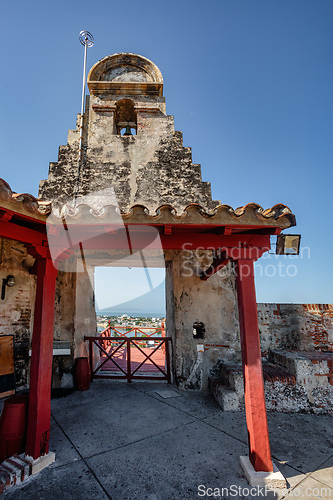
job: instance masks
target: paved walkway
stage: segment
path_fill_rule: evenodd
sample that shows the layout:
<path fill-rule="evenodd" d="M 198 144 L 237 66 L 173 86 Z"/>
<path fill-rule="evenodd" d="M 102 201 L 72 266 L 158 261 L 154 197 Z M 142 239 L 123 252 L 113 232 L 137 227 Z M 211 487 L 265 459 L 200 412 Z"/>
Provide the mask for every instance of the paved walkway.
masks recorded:
<path fill-rule="evenodd" d="M 88 392 L 74 392 L 66 397 L 52 400 L 51 450 L 56 452 L 56 462 L 21 486 L 14 488 L 4 495 L 5 500 L 89 500 L 93 499 L 132 500 L 191 500 L 203 498 L 263 498 L 264 491 L 251 492 L 240 467 L 239 456 L 247 454 L 247 442 L 245 418 L 243 413 L 233 412 L 222 412 L 209 395 L 190 392 L 179 393 L 175 387 L 162 382 L 133 382 L 129 384 L 120 381 L 98 380 L 93 382 Z M 333 440 L 332 417 L 325 415 L 287 414 L 269 413 L 269 422 L 272 450 L 275 462 L 285 476 L 292 491 L 279 494 L 269 493 L 265 498 L 333 498 Z M 212 494 L 204 496 L 205 492 Z"/>

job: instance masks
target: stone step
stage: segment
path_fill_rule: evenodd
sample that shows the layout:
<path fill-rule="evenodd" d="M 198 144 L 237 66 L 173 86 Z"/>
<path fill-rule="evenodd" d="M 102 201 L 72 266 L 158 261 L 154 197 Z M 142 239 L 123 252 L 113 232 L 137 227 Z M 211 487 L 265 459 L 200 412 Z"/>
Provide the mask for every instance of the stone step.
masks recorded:
<path fill-rule="evenodd" d="M 295 376 L 296 383 L 305 387 L 324 386 L 333 386 L 333 353 L 326 353 L 318 351 L 299 351 L 273 350 L 269 354 L 269 361 L 274 364 L 282 367 Z"/>
<path fill-rule="evenodd" d="M 221 407 L 223 411 L 240 411 L 244 405 L 239 398 L 237 393 L 234 389 L 227 387 L 221 383 L 218 379 L 210 379 L 210 388 L 213 395 L 216 400 Z"/>
<path fill-rule="evenodd" d="M 244 392 L 243 387 L 243 377 L 242 366 L 239 364 L 222 364 L 220 368 L 220 375 L 221 379 L 225 385 L 237 391 L 241 396 Z"/>
<path fill-rule="evenodd" d="M 331 359 L 331 353 L 308 353 L 293 351 L 273 351 L 270 360 L 277 363 L 263 363 L 263 370 L 265 389 L 266 409 L 284 412 L 298 412 L 333 413 L 333 386 L 328 382 L 330 379 Z M 236 411 L 244 408 L 244 394 L 242 368 L 240 364 L 225 364 L 220 364 L 220 374 L 210 379 L 211 392 L 224 411 Z"/>
<path fill-rule="evenodd" d="M 220 369 L 220 383 L 225 386 L 236 391 L 240 398 L 244 396 L 244 387 L 242 366 L 239 364 L 221 364 Z M 296 384 L 296 377 L 283 368 L 266 362 L 263 366 L 263 373 L 265 382 L 275 382 L 280 381 L 287 384 L 294 385 Z"/>

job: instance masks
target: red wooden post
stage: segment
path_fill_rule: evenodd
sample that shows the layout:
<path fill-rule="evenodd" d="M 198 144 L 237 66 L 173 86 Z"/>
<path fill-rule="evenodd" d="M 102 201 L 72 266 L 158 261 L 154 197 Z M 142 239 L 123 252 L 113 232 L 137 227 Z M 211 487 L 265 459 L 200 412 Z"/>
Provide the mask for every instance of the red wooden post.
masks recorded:
<path fill-rule="evenodd" d="M 91 375 L 91 380 L 92 382 L 94 373 L 93 361 L 93 344 L 91 339 L 89 339 L 89 360 Z"/>
<path fill-rule="evenodd" d="M 161 337 L 165 337 L 166 336 L 165 323 L 162 319 L 161 326 Z M 166 345 L 167 344 L 163 343 L 162 350 L 165 355 L 166 352 Z"/>
<path fill-rule="evenodd" d="M 245 398 L 245 406 L 248 434 L 249 454 L 249 458 L 255 470 L 268 472 L 273 470 L 269 439 L 262 367 L 257 310 L 256 294 L 255 289 L 253 260 L 241 259 L 236 261 L 236 272 L 241 344 Z"/>
<path fill-rule="evenodd" d="M 37 285 L 35 301 L 34 324 L 33 328 L 30 383 L 28 418 L 27 431 L 26 454 L 35 459 L 49 451 L 49 441 L 51 410 L 51 394 L 53 347 L 54 319 L 55 295 L 55 287 L 57 272 L 49 258 L 39 258 L 37 261 Z"/>
<path fill-rule="evenodd" d="M 131 340 L 129 339 L 126 340 L 127 356 L 127 382 L 130 383 L 131 381 Z"/>

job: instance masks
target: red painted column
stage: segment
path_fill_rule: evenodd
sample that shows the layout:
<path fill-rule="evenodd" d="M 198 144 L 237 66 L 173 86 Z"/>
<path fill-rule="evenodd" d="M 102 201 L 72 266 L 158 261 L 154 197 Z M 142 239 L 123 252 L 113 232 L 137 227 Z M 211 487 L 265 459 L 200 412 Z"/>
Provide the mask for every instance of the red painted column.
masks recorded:
<path fill-rule="evenodd" d="M 244 382 L 246 419 L 247 421 L 249 452 L 249 458 L 253 466 L 256 471 L 272 471 L 273 467 L 271 457 L 265 400 L 263 375 L 261 357 L 256 296 L 255 288 L 253 260 L 247 259 L 240 259 L 235 262 L 240 328 Z"/>
<path fill-rule="evenodd" d="M 26 454 L 35 459 L 49 451 L 49 439 L 51 415 L 51 393 L 54 325 L 55 287 L 57 272 L 49 258 L 40 258 L 36 260 L 37 276 L 37 285 L 35 303 L 34 321 L 32 343 L 28 420 L 27 431 Z"/>

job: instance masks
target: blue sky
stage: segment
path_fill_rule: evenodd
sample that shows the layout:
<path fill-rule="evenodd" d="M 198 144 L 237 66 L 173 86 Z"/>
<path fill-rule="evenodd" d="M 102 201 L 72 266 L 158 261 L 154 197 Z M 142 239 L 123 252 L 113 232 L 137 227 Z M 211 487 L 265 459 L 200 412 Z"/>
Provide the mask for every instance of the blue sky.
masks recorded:
<path fill-rule="evenodd" d="M 281 202 L 291 207 L 297 218 L 297 226 L 289 232 L 302 233 L 302 245 L 309 249 L 302 258 L 288 260 L 272 256 L 263 263 L 271 266 L 269 276 L 257 276 L 257 299 L 262 302 L 333 302 L 331 198 L 332 194 L 333 38 L 332 34 L 333 0 L 225 0 L 207 1 L 190 0 L 108 2 L 104 1 L 28 1 L 2 2 L 1 63 L 0 174 L 15 191 L 37 194 L 39 181 L 47 177 L 49 161 L 57 161 L 58 146 L 67 142 L 67 129 L 74 128 L 77 114 L 80 110 L 83 49 L 78 40 L 78 33 L 85 28 L 94 34 L 96 43 L 88 52 L 88 69 L 100 58 L 116 52 L 133 52 L 146 56 L 159 66 L 163 74 L 167 113 L 175 116 L 176 130 L 183 130 L 184 145 L 192 147 L 193 161 L 202 165 L 203 180 L 212 182 L 213 197 L 236 208 L 254 200 L 265 208 Z M 296 266 L 296 276 L 279 276 L 279 264 Z"/>

